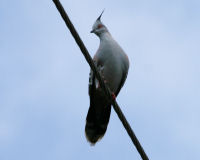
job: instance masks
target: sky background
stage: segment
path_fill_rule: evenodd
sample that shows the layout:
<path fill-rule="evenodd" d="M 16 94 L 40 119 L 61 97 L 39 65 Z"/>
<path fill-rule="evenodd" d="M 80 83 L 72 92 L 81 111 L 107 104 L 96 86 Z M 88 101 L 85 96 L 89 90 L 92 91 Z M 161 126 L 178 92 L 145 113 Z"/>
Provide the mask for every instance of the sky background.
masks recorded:
<path fill-rule="evenodd" d="M 0 124 L 0 160 L 58 160 L 85 159 L 91 160 L 130 159 L 141 159 L 113 109 L 107 131 L 102 140 L 92 148 L 87 141 L 84 134 L 85 120 L 89 106 L 88 87 L 88 77 L 90 69 L 83 56 L 65 25 L 55 6 L 51 0 L 5 0 L 0 3 Z M 200 160 L 200 154 L 200 20 L 200 0 L 129 0 L 125 1 L 103 0 L 99 1 L 89 0 L 81 1 L 75 0 L 71 1 L 61 0 L 62 4 L 70 17 L 91 55 L 93 56 L 99 46 L 99 38 L 89 33 L 94 22 L 104 8 L 106 9 L 101 19 L 128 55 L 130 62 L 130 67 L 127 80 L 117 99 L 120 106 L 150 159 L 155 160 Z"/>

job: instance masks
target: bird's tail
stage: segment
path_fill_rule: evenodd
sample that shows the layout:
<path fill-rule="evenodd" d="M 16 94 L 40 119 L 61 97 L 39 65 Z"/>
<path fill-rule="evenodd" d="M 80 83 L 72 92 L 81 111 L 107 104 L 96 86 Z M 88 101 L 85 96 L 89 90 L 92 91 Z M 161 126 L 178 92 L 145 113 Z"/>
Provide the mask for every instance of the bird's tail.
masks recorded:
<path fill-rule="evenodd" d="M 86 120 L 85 132 L 87 140 L 92 144 L 94 145 L 95 143 L 103 137 L 107 129 L 107 127 L 110 117 L 111 110 L 111 106 L 110 104 L 108 105 L 103 107 L 99 107 L 95 106 L 95 107 L 91 105 L 88 111 L 87 117 Z"/>

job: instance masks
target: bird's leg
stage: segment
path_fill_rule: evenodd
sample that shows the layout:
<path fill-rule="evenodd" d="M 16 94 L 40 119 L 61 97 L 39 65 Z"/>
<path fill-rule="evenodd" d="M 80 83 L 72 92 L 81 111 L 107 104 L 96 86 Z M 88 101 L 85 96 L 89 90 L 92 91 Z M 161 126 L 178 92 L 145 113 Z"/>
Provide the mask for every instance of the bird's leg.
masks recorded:
<path fill-rule="evenodd" d="M 113 100 L 117 99 L 116 98 L 116 96 L 114 92 L 112 92 L 111 95 Z"/>

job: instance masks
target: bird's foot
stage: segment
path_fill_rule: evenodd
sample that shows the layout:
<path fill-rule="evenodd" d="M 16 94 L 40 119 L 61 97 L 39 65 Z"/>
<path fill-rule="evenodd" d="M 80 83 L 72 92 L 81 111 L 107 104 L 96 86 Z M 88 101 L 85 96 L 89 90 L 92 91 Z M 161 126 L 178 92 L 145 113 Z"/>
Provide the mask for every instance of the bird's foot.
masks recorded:
<path fill-rule="evenodd" d="M 116 96 L 114 92 L 112 92 L 111 95 L 113 100 L 117 99 L 116 98 Z"/>

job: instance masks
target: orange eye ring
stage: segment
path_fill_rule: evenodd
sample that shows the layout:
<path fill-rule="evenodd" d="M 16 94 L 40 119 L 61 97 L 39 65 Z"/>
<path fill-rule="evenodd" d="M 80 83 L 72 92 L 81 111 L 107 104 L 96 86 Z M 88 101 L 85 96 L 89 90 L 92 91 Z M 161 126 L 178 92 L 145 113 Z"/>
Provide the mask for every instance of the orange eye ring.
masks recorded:
<path fill-rule="evenodd" d="M 103 27 L 103 25 L 102 24 L 98 24 L 97 28 L 98 26 L 98 30 L 99 29 Z"/>

